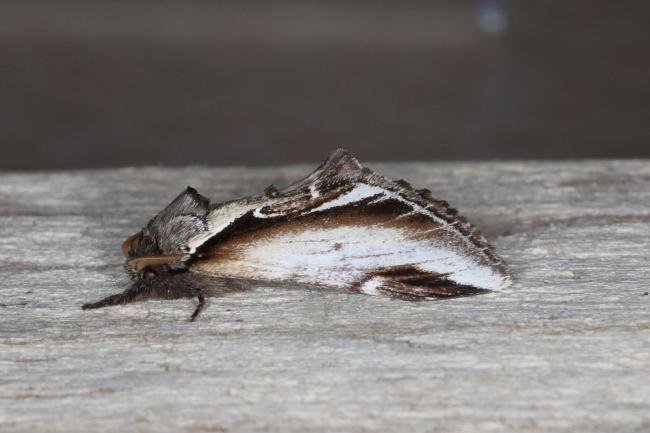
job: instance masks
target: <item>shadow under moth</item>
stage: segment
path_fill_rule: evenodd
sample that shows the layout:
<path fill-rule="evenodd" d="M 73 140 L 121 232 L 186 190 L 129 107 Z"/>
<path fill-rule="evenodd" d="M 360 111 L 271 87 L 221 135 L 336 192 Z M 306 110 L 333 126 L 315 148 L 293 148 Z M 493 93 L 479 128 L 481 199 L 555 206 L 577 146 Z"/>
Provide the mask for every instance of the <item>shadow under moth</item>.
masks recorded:
<path fill-rule="evenodd" d="M 392 181 L 362 165 L 345 150 L 338 149 L 310 175 L 282 190 L 269 186 L 261 195 L 213 204 L 190 186 L 151 220 L 143 229 L 126 240 L 122 247 L 132 285 L 125 291 L 82 306 L 85 310 L 152 299 L 198 298 L 198 305 L 189 320 L 195 320 L 205 305 L 206 299 L 248 289 L 256 282 L 285 286 L 300 285 L 335 289 L 407 300 L 425 300 L 472 295 L 504 288 L 510 284 L 510 277 L 504 263 L 478 231 L 443 200 L 434 199 L 428 189 L 414 189 L 404 180 Z"/>

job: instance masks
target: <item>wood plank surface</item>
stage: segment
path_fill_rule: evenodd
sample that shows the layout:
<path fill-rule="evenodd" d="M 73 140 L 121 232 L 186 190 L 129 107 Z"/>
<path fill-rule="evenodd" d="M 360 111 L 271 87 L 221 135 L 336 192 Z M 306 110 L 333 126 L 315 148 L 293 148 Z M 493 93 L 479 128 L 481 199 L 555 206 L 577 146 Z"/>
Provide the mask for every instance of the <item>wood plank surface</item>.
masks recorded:
<path fill-rule="evenodd" d="M 307 165 L 263 168 L 153 168 L 0 175 L 0 432 L 516 432 L 650 432 L 650 161 L 584 161 L 580 162 L 521 162 L 366 164 L 393 178 L 404 178 L 451 203 L 480 228 L 510 265 L 516 281 L 510 292 L 443 301 L 415 303 L 343 293 L 263 287 L 214 300 L 196 323 L 187 322 L 194 301 L 156 301 L 84 312 L 79 305 L 117 291 L 127 283 L 119 245 L 189 184 L 216 202 L 258 192 L 271 182 L 282 187 L 313 169 Z"/>

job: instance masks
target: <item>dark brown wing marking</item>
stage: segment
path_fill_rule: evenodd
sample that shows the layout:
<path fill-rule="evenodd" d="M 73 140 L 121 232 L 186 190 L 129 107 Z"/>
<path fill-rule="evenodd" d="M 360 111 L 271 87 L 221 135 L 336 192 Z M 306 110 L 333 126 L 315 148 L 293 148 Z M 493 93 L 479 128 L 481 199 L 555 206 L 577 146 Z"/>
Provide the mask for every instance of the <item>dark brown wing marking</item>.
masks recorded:
<path fill-rule="evenodd" d="M 352 288 L 357 291 L 369 294 L 379 294 L 404 300 L 416 301 L 440 298 L 446 298 L 475 295 L 485 293 L 490 291 L 466 285 L 460 285 L 446 279 L 444 274 L 440 274 L 433 272 L 424 272 L 412 266 L 403 266 L 378 271 L 369 275 Z"/>

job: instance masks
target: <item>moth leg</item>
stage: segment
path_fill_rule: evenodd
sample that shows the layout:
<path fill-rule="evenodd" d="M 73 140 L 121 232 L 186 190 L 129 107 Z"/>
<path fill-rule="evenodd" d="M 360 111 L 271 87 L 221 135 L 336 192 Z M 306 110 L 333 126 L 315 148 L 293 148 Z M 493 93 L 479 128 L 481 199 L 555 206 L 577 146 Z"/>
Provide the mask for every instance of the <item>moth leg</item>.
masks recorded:
<path fill-rule="evenodd" d="M 133 285 L 133 286 L 121 293 L 111 295 L 93 303 L 86 303 L 82 305 L 82 310 L 102 308 L 109 306 L 122 305 L 147 299 L 152 296 L 148 287 L 141 285 Z"/>
<path fill-rule="evenodd" d="M 193 280 L 190 275 L 187 279 L 184 273 L 174 278 L 167 278 L 159 281 L 152 290 L 152 297 L 159 299 L 165 299 L 170 300 L 188 298 L 198 298 L 198 304 L 189 319 L 194 322 L 207 305 L 206 296 L 208 295 L 203 288 L 193 285 L 199 281 Z"/>
<path fill-rule="evenodd" d="M 161 295 L 157 296 L 165 299 L 198 298 L 198 303 L 194 311 L 190 316 L 189 321 L 195 321 L 205 309 L 208 305 L 207 298 L 212 297 L 221 297 L 231 293 L 244 291 L 250 289 L 250 284 L 244 281 L 226 278 L 218 278 L 192 273 L 194 272 L 185 272 L 169 278 L 161 279 L 155 286 L 155 292 L 161 292 Z"/>
<path fill-rule="evenodd" d="M 194 311 L 188 319 L 194 322 L 207 306 L 207 298 L 222 296 L 228 293 L 247 290 L 248 286 L 244 284 L 238 284 L 230 280 L 211 278 L 187 272 L 182 273 L 157 276 L 135 282 L 132 287 L 121 293 L 109 296 L 97 302 L 81 305 L 84 310 L 124 304 L 152 299 L 164 299 L 169 300 L 189 298 L 198 298 L 198 304 Z"/>
<path fill-rule="evenodd" d="M 199 293 L 197 297 L 199 302 L 195 310 L 191 316 L 189 321 L 195 321 L 196 319 L 205 307 L 206 303 L 205 297 L 204 297 L 203 293 Z"/>

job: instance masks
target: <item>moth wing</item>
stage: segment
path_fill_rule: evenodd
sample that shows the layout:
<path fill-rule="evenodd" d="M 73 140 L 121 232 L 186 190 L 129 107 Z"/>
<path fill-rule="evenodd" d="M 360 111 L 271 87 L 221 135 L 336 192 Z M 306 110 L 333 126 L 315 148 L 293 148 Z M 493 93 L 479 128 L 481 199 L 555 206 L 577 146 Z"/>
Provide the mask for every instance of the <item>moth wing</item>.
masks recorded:
<path fill-rule="evenodd" d="M 193 270 L 217 276 L 329 286 L 361 290 L 376 284 L 378 294 L 391 294 L 407 297 L 451 296 L 476 290 L 499 290 L 509 285 L 510 281 L 505 265 L 480 233 L 444 201 L 434 199 L 429 190 L 415 190 L 406 181 L 392 181 L 363 166 L 346 151 L 338 149 L 310 175 L 281 191 L 269 190 L 260 196 L 233 201 L 216 206 L 208 216 L 212 229 L 209 237 L 205 236 L 195 245 L 196 255 L 191 265 Z M 388 274 L 407 267 L 422 278 L 407 282 Z"/>
<path fill-rule="evenodd" d="M 213 276 L 332 287 L 406 298 L 420 298 L 452 296 L 474 293 L 481 290 L 499 290 L 509 283 L 507 275 L 496 265 L 470 249 L 465 242 L 439 224 L 419 215 L 405 215 L 404 204 L 392 199 L 377 201 L 378 195 L 372 195 L 361 204 L 354 202 L 290 218 L 256 219 L 251 212 L 245 225 L 255 227 L 247 231 L 237 229 L 237 225 L 223 232 L 217 241 L 202 246 L 197 257 L 190 266 L 192 271 Z"/>
<path fill-rule="evenodd" d="M 344 149 L 337 149 L 321 164 L 310 174 L 304 178 L 292 184 L 281 191 L 281 195 L 288 196 L 303 192 L 308 192 L 312 193 L 316 190 L 320 189 L 324 186 L 346 183 L 351 184 L 355 183 L 363 176 L 364 168 L 354 156 Z"/>
<path fill-rule="evenodd" d="M 180 215 L 184 215 L 205 216 L 208 211 L 209 204 L 209 200 L 200 194 L 193 188 L 188 186 L 185 191 L 180 194 L 157 215 L 153 218 L 152 222 L 159 222 Z"/>
<path fill-rule="evenodd" d="M 209 228 L 206 218 L 209 208 L 209 200 L 197 192 L 194 188 L 188 187 L 185 191 L 175 198 L 172 202 L 153 218 L 149 222 L 144 230 L 145 234 L 156 239 L 161 252 L 169 254 L 178 252 L 187 247 L 189 240 L 207 232 Z"/>

